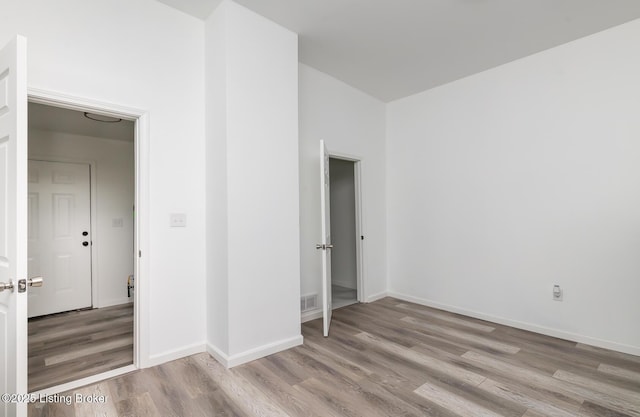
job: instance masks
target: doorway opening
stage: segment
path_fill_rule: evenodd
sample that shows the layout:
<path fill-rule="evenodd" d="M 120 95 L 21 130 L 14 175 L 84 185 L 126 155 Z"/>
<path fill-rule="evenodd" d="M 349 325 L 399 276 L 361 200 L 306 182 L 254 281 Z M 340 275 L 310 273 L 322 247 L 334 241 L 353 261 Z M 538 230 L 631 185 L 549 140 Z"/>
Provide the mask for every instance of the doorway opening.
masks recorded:
<path fill-rule="evenodd" d="M 360 211 L 359 160 L 331 155 L 329 159 L 330 183 L 330 218 L 331 240 L 333 247 L 331 255 L 331 290 L 332 310 L 360 302 L 362 293 L 361 254 Z"/>
<path fill-rule="evenodd" d="M 28 300 L 28 386 L 29 392 L 40 391 L 135 364 L 134 306 L 136 259 L 136 235 L 137 225 L 134 210 L 136 195 L 136 121 L 31 101 L 29 105 L 28 180 L 28 276 L 45 276 L 43 287 L 30 289 Z"/>

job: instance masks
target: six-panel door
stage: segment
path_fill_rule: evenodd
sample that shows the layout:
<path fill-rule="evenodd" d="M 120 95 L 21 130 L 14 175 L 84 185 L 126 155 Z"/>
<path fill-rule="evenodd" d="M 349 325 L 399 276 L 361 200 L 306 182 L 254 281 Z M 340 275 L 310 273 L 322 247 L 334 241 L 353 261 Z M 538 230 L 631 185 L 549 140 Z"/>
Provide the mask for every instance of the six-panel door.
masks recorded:
<path fill-rule="evenodd" d="M 28 221 L 28 272 L 29 276 L 47 276 L 47 283 L 39 288 L 31 288 L 29 292 L 28 315 L 32 317 L 85 308 L 92 307 L 91 264 L 90 171 L 90 165 L 84 164 L 29 160 L 28 181 Z"/>
<path fill-rule="evenodd" d="M 26 293 L 18 291 L 18 280 L 27 278 L 27 129 L 26 39 L 18 36 L 0 50 L 0 281 L 4 290 L 0 293 L 0 394 L 4 394 L 0 403 L 0 417 L 26 417 L 26 402 L 24 396 L 27 390 L 27 298 Z M 9 283 L 14 284 L 11 289 Z"/>

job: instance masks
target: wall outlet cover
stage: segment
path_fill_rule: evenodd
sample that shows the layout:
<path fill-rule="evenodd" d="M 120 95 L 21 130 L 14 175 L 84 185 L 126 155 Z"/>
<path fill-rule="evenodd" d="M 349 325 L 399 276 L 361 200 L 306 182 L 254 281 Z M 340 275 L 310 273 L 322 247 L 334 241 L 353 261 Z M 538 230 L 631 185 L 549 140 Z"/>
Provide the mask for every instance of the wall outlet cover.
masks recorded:
<path fill-rule="evenodd" d="M 186 227 L 186 214 L 182 213 L 171 213 L 170 216 L 170 227 Z"/>
<path fill-rule="evenodd" d="M 563 297 L 563 291 L 559 285 L 554 285 L 553 290 L 553 300 L 558 301 L 562 301 Z"/>

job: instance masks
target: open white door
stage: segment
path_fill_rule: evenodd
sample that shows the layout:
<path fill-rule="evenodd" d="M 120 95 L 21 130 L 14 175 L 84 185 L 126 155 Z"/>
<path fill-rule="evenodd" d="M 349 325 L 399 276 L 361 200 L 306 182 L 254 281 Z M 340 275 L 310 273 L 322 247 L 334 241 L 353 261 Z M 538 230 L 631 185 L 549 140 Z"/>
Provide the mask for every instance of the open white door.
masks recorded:
<path fill-rule="evenodd" d="M 27 273 L 27 95 L 26 68 L 26 39 L 18 36 L 0 51 L 0 290 L 0 337 L 0 393 L 23 395 L 27 394 L 27 294 L 19 287 L 18 280 L 25 280 Z M 20 397 L 3 397 L 0 403 L 0 417 L 23 417 L 27 415 L 26 402 Z"/>
<path fill-rule="evenodd" d="M 315 247 L 322 251 L 322 285 L 323 333 L 326 338 L 328 336 L 332 313 L 331 269 L 331 251 L 332 247 L 331 240 L 330 205 L 330 187 L 329 154 L 323 140 L 320 140 L 320 154 L 321 160 L 320 165 L 321 169 L 320 173 L 321 219 L 321 224 L 322 242 Z"/>

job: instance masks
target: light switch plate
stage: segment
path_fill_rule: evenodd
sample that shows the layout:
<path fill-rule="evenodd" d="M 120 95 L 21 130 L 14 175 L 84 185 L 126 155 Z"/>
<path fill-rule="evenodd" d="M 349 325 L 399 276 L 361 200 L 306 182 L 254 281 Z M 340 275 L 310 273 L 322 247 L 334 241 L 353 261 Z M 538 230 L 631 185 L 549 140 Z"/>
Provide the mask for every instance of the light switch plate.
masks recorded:
<path fill-rule="evenodd" d="M 112 219 L 112 227 L 115 228 L 122 228 L 123 226 L 123 219 L 121 218 L 116 218 Z"/>
<path fill-rule="evenodd" d="M 170 227 L 186 227 L 186 214 L 182 213 L 171 213 L 170 216 Z"/>

